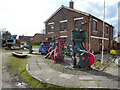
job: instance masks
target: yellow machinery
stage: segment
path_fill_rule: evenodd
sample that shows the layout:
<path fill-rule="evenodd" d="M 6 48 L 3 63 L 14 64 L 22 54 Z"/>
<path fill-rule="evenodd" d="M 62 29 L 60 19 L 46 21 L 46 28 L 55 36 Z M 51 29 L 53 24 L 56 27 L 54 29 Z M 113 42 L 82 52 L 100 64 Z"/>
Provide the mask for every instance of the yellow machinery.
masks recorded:
<path fill-rule="evenodd" d="M 111 50 L 110 53 L 112 55 L 117 55 L 116 50 Z"/>

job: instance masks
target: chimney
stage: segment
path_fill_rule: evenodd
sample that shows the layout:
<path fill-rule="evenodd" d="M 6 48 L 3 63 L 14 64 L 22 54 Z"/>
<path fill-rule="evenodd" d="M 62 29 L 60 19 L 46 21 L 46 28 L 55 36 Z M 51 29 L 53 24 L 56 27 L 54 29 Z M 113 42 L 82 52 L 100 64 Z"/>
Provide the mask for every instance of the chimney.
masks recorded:
<path fill-rule="evenodd" d="M 71 0 L 69 3 L 69 7 L 73 9 L 74 9 L 74 2 Z"/>

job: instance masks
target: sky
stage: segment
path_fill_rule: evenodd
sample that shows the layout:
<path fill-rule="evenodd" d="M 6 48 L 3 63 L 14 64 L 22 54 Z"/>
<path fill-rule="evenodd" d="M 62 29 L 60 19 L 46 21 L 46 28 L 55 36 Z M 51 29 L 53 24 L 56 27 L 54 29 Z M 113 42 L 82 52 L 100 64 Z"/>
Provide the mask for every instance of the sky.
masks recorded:
<path fill-rule="evenodd" d="M 120 2 L 119 0 L 118 7 L 118 32 L 120 32 Z"/>
<path fill-rule="evenodd" d="M 70 7 L 69 6 L 69 1 L 71 0 L 0 0 L 0 29 L 2 28 L 6 28 L 6 30 L 11 32 L 11 34 L 23 35 L 32 36 L 36 33 L 41 33 L 45 26 L 44 22 L 62 5 Z M 74 8 L 81 11 L 91 14 L 103 20 L 104 1 L 104 0 L 73 0 L 74 2 Z M 117 36 L 118 28 L 118 3 L 120 0 L 105 0 L 105 6 L 106 6 L 105 13 L 105 21 L 114 26 L 115 27 L 114 30 L 115 31 L 114 35 Z"/>

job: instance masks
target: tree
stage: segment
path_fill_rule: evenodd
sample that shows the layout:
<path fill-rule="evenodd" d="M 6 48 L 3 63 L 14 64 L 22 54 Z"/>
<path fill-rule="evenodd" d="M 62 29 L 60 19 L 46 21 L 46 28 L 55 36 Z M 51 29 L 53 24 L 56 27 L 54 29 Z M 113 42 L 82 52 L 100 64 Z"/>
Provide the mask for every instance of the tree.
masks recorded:
<path fill-rule="evenodd" d="M 4 36 L 8 36 L 12 34 L 8 31 L 5 31 L 1 34 Z"/>
<path fill-rule="evenodd" d="M 45 29 L 42 29 L 41 32 L 43 34 L 45 34 Z"/>

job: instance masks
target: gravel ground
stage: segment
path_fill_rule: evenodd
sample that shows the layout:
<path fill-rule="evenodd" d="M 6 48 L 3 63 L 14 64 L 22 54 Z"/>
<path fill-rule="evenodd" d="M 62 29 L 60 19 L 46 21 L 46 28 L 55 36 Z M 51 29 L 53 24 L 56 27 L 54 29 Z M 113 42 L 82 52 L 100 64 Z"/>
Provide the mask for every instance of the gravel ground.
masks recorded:
<path fill-rule="evenodd" d="M 72 61 L 71 57 L 65 56 L 64 58 L 64 62 L 58 63 L 51 62 L 53 61 L 50 59 L 45 59 L 44 62 L 48 64 L 48 66 L 49 64 L 52 69 L 53 67 L 53 69 L 63 73 L 69 74 L 80 75 L 103 75 L 107 76 L 108 75 L 108 76 L 110 75 L 104 72 L 103 71 L 106 67 L 110 67 L 108 66 L 112 63 L 111 62 L 107 62 L 109 58 L 109 54 L 104 54 L 104 60 L 105 64 L 101 66 L 101 64 L 99 63 L 101 63 L 99 59 L 101 58 L 101 56 L 100 58 L 101 54 L 96 54 L 98 55 L 95 55 L 96 60 L 94 61 L 98 62 L 92 66 L 92 67 L 96 65 L 97 64 L 99 64 L 100 65 L 102 69 L 96 69 L 90 68 L 92 69 L 88 70 L 81 68 L 72 68 L 70 67 L 70 63 L 72 63 Z M 77 62 L 79 59 L 80 58 L 77 58 Z"/>
<path fill-rule="evenodd" d="M 65 62 L 57 63 L 52 62 L 52 60 L 50 59 L 44 59 L 44 62 L 48 64 L 52 69 L 59 71 L 63 73 L 70 74 L 79 75 L 83 76 L 84 75 L 97 75 L 102 76 L 100 75 L 112 78 L 114 78 L 114 76 L 111 76 L 111 75 L 100 70 L 91 69 L 89 70 L 84 69 L 80 68 L 76 68 L 74 69 L 70 67 L 70 63 L 72 63 L 72 61 L 71 57 L 65 56 L 64 61 Z M 7 68 L 6 63 L 5 65 L 6 60 L 5 58 L 10 55 L 11 55 L 11 52 L 5 51 L 2 53 L 2 62 L 3 60 L 2 65 L 2 87 L 5 88 L 26 88 L 27 85 L 21 85 L 22 81 L 16 76 L 11 75 L 7 70 Z M 96 61 L 100 63 L 100 62 L 99 60 L 101 55 L 100 54 L 96 54 L 98 55 L 95 55 Z M 104 54 L 104 58 L 105 62 L 109 59 L 109 55 L 108 54 Z M 43 57 L 44 57 L 44 55 L 40 55 Z M 77 61 L 79 60 L 77 57 Z M 21 83 L 19 83 L 20 81 Z"/>

